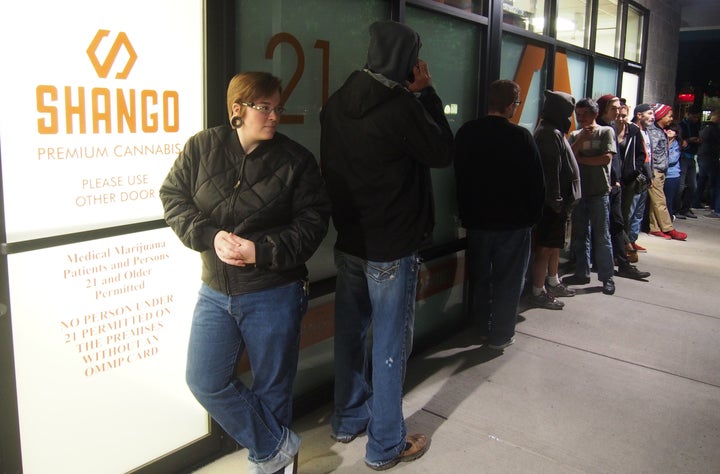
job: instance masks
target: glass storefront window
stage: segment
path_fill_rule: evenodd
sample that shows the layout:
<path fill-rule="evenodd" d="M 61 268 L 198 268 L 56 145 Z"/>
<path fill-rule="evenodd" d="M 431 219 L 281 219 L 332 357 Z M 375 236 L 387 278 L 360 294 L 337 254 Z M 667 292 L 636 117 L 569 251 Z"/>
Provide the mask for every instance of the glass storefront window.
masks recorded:
<path fill-rule="evenodd" d="M 388 19 L 389 11 L 386 0 L 333 0 L 331 9 L 327 0 L 310 0 L 299 2 L 293 0 L 253 1 L 241 0 L 236 3 L 237 12 L 236 23 L 240 37 L 236 46 L 238 71 L 267 71 L 282 79 L 285 111 L 277 130 L 297 141 L 310 150 L 319 161 L 320 128 L 319 113 L 327 97 L 340 87 L 351 72 L 363 68 L 366 63 L 369 38 L 368 28 L 374 21 Z M 308 263 L 311 275 L 317 279 L 333 276 L 335 271 L 332 259 L 335 230 L 331 225 L 328 235 L 318 251 Z"/>
<path fill-rule="evenodd" d="M 538 34 L 543 34 L 545 23 L 544 13 L 545 5 L 545 0 L 503 0 L 503 22 L 509 24 L 513 25 Z"/>
<path fill-rule="evenodd" d="M 590 4 L 585 0 L 558 0 L 557 6 L 558 12 L 556 21 L 557 39 L 581 47 L 587 48 L 587 19 L 591 17 Z"/>
<path fill-rule="evenodd" d="M 591 97 L 595 99 L 605 94 L 617 95 L 618 66 L 612 62 L 600 59 L 596 59 L 595 62 L 593 78 L 593 91 Z"/>
<path fill-rule="evenodd" d="M 610 56 L 617 57 L 617 47 L 618 5 L 618 0 L 599 0 L 598 7 L 596 34 L 596 42 L 595 51 Z"/>
<path fill-rule="evenodd" d="M 446 116 L 453 132 L 457 132 L 462 124 L 477 117 L 479 60 L 482 43 L 482 30 L 478 25 L 418 8 L 408 8 L 406 12 L 406 23 L 420 34 L 423 45 L 420 51 L 420 57 L 427 62 L 434 86 L 443 102 Z M 455 181 L 453 167 L 442 169 L 433 169 L 432 173 L 435 208 L 444 210 L 436 214 L 436 223 L 433 237 L 436 244 L 451 241 L 458 237 L 457 223 L 455 217 L 457 213 Z"/>
<path fill-rule="evenodd" d="M 569 93 L 578 100 L 584 97 L 587 83 L 587 58 L 581 55 L 568 52 L 567 57 L 571 89 Z"/>
<path fill-rule="evenodd" d="M 632 114 L 635 106 L 638 105 L 638 94 L 640 81 L 640 77 L 636 74 L 627 72 L 623 72 L 622 79 L 622 84 L 621 97 L 625 99 L 629 109 L 628 115 L 632 119 Z"/>
<path fill-rule="evenodd" d="M 519 113 L 511 120 L 531 131 L 535 129 L 544 98 L 543 93 L 546 87 L 547 68 L 546 51 L 544 47 L 529 43 L 520 38 L 510 35 L 504 35 L 502 42 L 502 57 L 500 79 L 511 79 L 518 83 L 521 89 L 521 102 Z"/>
<path fill-rule="evenodd" d="M 480 14 L 482 13 L 483 0 L 433 0 L 439 3 L 446 4 L 446 5 L 461 9 L 465 11 Z"/>
<path fill-rule="evenodd" d="M 624 58 L 631 61 L 640 63 L 642 59 L 642 54 L 643 20 L 643 16 L 641 12 L 632 6 L 628 6 L 627 23 L 625 37 L 625 45 Z"/>

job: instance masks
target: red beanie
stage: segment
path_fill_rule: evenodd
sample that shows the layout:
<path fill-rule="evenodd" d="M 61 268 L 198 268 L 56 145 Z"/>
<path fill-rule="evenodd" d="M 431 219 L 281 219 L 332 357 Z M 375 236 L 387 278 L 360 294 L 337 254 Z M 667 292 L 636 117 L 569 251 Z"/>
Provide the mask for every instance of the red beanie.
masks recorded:
<path fill-rule="evenodd" d="M 617 96 L 616 96 L 612 94 L 606 94 L 598 98 L 597 102 L 599 110 L 599 114 L 602 116 L 604 114 L 607 104 L 613 99 L 617 99 Z"/>
<path fill-rule="evenodd" d="M 661 119 L 669 113 L 672 109 L 671 107 L 665 104 L 658 103 L 653 106 L 654 116 L 655 114 L 655 120 L 659 120 Z"/>

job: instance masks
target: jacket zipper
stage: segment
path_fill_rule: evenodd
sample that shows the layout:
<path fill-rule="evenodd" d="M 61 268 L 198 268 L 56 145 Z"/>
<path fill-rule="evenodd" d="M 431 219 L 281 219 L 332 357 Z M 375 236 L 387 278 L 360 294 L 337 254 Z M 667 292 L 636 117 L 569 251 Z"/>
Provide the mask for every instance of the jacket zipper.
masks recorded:
<path fill-rule="evenodd" d="M 243 155 L 239 175 L 233 189 L 229 206 L 229 210 L 232 214 L 234 207 L 244 175 L 244 171 L 247 155 Z M 228 264 L 223 264 L 223 276 L 225 281 L 225 285 L 228 296 L 231 294 L 229 277 L 227 267 L 228 269 Z"/>

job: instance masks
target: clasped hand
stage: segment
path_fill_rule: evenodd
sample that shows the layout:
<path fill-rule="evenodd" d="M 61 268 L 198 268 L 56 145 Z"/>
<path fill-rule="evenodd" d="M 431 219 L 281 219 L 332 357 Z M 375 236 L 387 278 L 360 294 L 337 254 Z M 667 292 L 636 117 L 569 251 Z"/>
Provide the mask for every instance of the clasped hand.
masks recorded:
<path fill-rule="evenodd" d="M 225 263 L 232 265 L 243 267 L 247 265 L 255 263 L 255 247 L 254 242 L 225 231 L 220 231 L 215 235 L 214 242 L 215 251 L 219 259 Z"/>

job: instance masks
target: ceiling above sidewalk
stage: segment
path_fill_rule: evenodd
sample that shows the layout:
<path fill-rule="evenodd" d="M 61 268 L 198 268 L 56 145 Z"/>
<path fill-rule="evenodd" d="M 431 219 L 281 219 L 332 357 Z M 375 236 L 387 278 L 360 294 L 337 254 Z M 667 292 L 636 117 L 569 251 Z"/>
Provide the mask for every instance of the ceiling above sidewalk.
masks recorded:
<path fill-rule="evenodd" d="M 679 2 L 682 8 L 681 17 L 681 30 L 710 30 L 714 29 L 718 30 L 718 39 L 720 39 L 720 1 L 716 0 L 680 0 Z"/>

